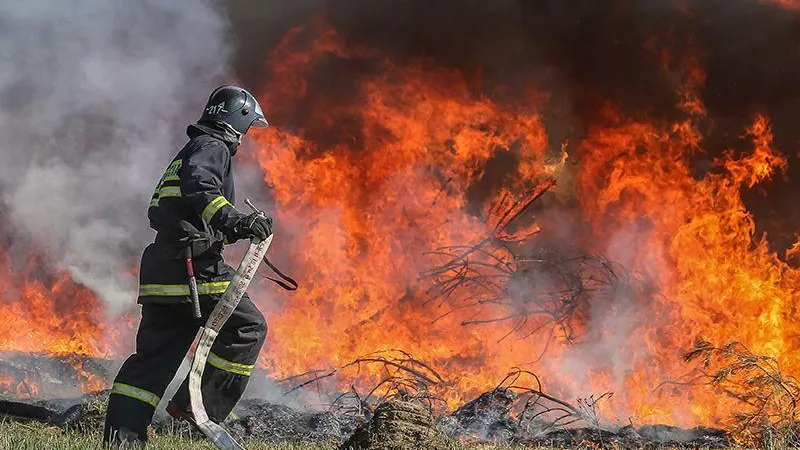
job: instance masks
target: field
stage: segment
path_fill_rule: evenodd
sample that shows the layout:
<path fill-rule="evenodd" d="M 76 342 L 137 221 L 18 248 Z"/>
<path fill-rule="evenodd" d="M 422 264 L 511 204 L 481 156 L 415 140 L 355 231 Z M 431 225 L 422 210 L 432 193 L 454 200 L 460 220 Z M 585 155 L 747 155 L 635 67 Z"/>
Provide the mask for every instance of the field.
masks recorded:
<path fill-rule="evenodd" d="M 48 427 L 38 424 L 22 424 L 10 422 L 0 423 L 0 450 L 87 450 L 100 449 L 100 433 L 92 434 L 64 431 L 58 428 Z M 154 450 L 190 449 L 205 450 L 213 450 L 213 446 L 193 436 L 176 434 L 164 436 L 153 436 L 147 448 Z M 331 445 L 268 445 L 248 443 L 248 449 L 259 450 L 329 450 L 335 447 Z"/>
<path fill-rule="evenodd" d="M 73 431 L 65 431 L 59 428 L 49 427 L 35 423 L 24 424 L 15 422 L 6 421 L 0 423 L 0 450 L 100 450 L 100 434 L 89 434 Z M 183 431 L 172 434 L 152 436 L 147 449 L 152 450 L 214 450 L 211 445 L 197 436 Z M 336 450 L 336 444 L 269 444 L 249 442 L 245 444 L 249 450 Z M 538 447 L 487 445 L 467 445 L 452 443 L 452 450 L 554 450 L 550 448 Z M 582 449 L 594 449 L 596 446 L 578 446 Z M 731 447 L 725 450 L 742 450 L 744 449 Z"/>
<path fill-rule="evenodd" d="M 36 423 L 29 423 L 25 424 L 7 421 L 0 423 L 0 450 L 99 450 L 100 433 L 90 434 L 66 431 L 55 427 L 49 427 Z M 151 450 L 213 450 L 213 446 L 201 439 L 195 434 L 182 432 L 174 434 L 152 436 L 147 448 Z M 246 445 L 249 450 L 333 450 L 337 448 L 335 444 L 269 444 L 249 442 Z M 470 446 L 470 450 L 513 450 L 516 448 L 503 446 Z M 466 447 L 457 444 L 453 444 L 452 450 L 459 450 Z"/>

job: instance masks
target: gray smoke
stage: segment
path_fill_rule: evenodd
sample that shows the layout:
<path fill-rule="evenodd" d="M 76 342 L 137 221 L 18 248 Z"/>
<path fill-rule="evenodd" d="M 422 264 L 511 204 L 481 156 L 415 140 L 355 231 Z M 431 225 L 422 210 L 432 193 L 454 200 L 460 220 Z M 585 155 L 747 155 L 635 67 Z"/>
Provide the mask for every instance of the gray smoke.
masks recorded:
<path fill-rule="evenodd" d="M 20 236 L 33 240 L 58 265 L 69 270 L 75 279 L 92 289 L 115 310 L 132 304 L 136 281 L 130 270 L 138 264 L 139 253 L 152 236 L 145 214 L 152 190 L 167 162 L 186 140 L 185 127 L 197 118 L 210 89 L 227 79 L 230 54 L 226 16 L 204 0 L 92 0 L 57 2 L 42 0 L 0 2 L 0 104 L 0 155 L 0 193 L 6 217 Z"/>

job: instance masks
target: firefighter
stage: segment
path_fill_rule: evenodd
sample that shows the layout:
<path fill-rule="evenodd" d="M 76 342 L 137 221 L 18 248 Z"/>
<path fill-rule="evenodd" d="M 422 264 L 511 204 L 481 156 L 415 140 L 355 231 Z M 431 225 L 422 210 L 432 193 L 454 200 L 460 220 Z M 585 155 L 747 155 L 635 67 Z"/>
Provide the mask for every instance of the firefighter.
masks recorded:
<path fill-rule="evenodd" d="M 136 338 L 136 352 L 125 361 L 113 383 L 105 422 L 104 443 L 115 448 L 122 444 L 143 447 L 147 441 L 147 431 L 156 407 L 190 347 L 201 322 L 205 320 L 230 283 L 235 270 L 222 260 L 223 245 L 247 238 L 265 239 L 271 234 L 272 220 L 256 213 L 245 215 L 235 208 L 234 180 L 232 174 L 232 160 L 243 137 L 251 127 L 263 128 L 268 126 L 260 105 L 252 94 L 237 86 L 222 86 L 212 92 L 199 121 L 187 128 L 189 141 L 167 167 L 151 198 L 148 213 L 151 228 L 157 232 L 153 243 L 148 245 L 142 254 L 138 301 L 142 316 Z M 220 332 L 211 350 L 202 381 L 203 399 L 209 418 L 218 423 L 226 418 L 242 395 L 268 330 L 264 318 L 246 294 Z M 189 401 L 188 376 L 168 404 L 167 412 L 175 418 L 194 423 Z M 187 245 L 191 247 L 202 315 L 200 321 L 194 317 L 184 257 Z"/>

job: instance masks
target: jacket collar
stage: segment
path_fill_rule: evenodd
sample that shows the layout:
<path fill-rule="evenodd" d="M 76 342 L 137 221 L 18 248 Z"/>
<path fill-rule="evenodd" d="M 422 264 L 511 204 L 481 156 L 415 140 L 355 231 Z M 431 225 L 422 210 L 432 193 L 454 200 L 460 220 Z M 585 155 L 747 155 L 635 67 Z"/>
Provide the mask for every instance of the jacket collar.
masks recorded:
<path fill-rule="evenodd" d="M 229 126 L 221 122 L 198 122 L 187 127 L 187 135 L 192 138 L 205 134 L 211 136 L 224 142 L 228 148 L 232 157 L 236 153 L 240 144 L 242 135 L 234 130 Z"/>

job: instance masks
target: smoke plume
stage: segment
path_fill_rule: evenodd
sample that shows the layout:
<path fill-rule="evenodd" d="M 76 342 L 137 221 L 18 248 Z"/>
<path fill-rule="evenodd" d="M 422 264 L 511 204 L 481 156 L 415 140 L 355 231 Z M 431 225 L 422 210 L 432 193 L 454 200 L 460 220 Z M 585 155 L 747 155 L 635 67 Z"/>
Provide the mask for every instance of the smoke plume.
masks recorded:
<path fill-rule="evenodd" d="M 76 280 L 87 285 L 114 308 L 131 304 L 136 284 L 131 269 L 137 265 L 140 250 L 151 239 L 146 217 L 148 200 L 165 164 L 185 141 L 185 126 L 196 119 L 209 90 L 228 72 L 229 47 L 225 40 L 228 20 L 205 0 L 152 0 L 132 2 L 121 0 L 94 0 L 78 2 L 33 1 L 0 3 L 0 58 L 4 62 L 0 77 L 0 133 L 5 137 L 0 147 L 0 194 L 6 215 L 14 226 L 16 239 L 32 239 L 38 248 L 45 248 L 54 265 L 68 268 Z"/>

